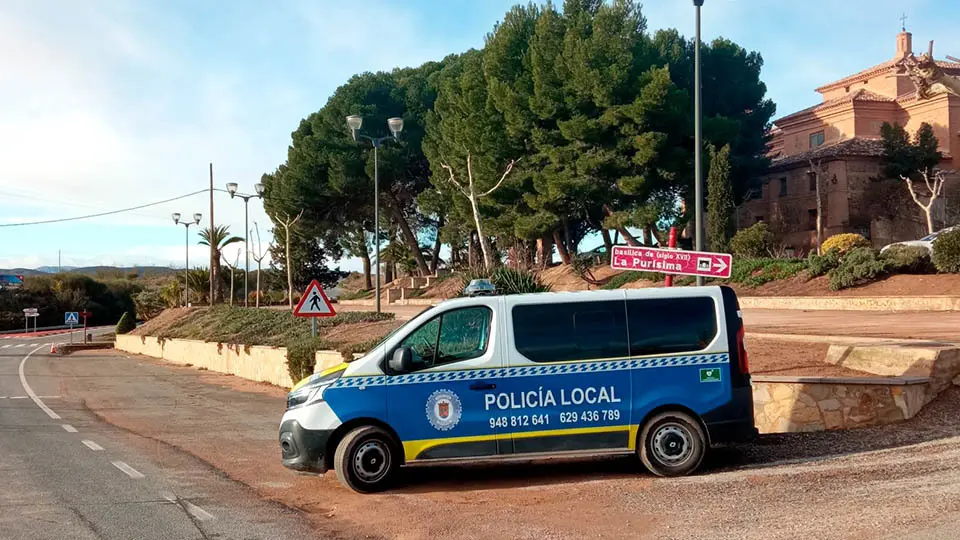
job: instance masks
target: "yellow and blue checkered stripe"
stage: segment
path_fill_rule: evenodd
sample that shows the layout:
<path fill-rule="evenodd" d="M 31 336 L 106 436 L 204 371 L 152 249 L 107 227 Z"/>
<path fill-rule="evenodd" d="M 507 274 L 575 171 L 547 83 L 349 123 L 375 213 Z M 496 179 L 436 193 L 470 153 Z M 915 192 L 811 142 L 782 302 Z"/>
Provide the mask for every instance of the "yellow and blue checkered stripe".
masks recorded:
<path fill-rule="evenodd" d="M 720 365 L 729 363 L 729 353 L 613 360 L 501 368 L 455 370 L 417 373 L 393 376 L 345 376 L 338 379 L 331 388 L 347 388 L 365 386 L 385 386 L 485 379 L 494 379 L 589 373 L 597 373 L 657 368 Z"/>

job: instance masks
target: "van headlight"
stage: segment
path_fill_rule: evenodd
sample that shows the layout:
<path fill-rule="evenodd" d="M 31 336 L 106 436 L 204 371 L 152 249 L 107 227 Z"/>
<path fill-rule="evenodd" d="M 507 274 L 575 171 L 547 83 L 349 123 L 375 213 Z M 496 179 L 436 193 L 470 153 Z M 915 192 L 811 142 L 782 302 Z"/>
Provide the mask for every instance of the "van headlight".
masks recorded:
<path fill-rule="evenodd" d="M 287 397 L 287 411 L 305 404 L 323 400 L 322 393 L 330 384 L 329 382 L 324 384 L 308 384 L 301 387 L 296 390 L 289 393 Z"/>

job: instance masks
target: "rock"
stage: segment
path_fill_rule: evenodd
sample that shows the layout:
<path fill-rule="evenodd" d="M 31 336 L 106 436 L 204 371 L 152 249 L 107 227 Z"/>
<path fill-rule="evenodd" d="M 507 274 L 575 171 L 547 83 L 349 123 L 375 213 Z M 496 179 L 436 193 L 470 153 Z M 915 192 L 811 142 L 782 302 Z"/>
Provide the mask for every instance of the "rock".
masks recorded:
<path fill-rule="evenodd" d="M 839 411 L 841 408 L 841 404 L 839 400 L 830 398 L 832 399 L 824 399 L 818 403 L 819 408 L 823 411 Z"/>
<path fill-rule="evenodd" d="M 843 413 L 838 410 L 823 411 L 823 417 L 825 429 L 839 429 L 843 428 Z"/>
<path fill-rule="evenodd" d="M 767 403 L 772 400 L 766 384 L 765 385 L 757 384 L 754 389 L 753 394 L 755 404 L 763 404 Z"/>

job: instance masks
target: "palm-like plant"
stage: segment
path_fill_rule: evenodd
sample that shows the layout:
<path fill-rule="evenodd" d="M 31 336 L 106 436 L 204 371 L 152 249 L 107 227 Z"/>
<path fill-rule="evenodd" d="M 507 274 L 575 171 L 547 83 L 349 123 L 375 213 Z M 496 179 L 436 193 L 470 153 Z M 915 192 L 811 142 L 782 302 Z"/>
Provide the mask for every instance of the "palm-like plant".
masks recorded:
<path fill-rule="evenodd" d="M 222 252 L 223 248 L 231 244 L 244 241 L 243 237 L 231 236 L 229 232 L 229 226 L 221 225 L 217 225 L 213 228 L 212 235 L 209 227 L 203 228 L 199 231 L 200 240 L 199 245 L 212 246 L 214 251 L 212 261 L 213 280 L 216 284 L 214 291 L 215 298 L 213 300 L 215 304 L 222 296 L 221 283 L 220 276 Z"/>

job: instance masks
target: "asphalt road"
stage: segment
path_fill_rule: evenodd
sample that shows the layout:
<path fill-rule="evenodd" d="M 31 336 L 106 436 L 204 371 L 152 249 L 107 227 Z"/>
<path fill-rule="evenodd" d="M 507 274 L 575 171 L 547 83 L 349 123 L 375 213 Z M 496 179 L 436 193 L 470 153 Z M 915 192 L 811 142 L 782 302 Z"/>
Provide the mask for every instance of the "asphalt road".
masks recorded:
<path fill-rule="evenodd" d="M 313 532 L 299 514 L 282 505 L 261 501 L 250 489 L 230 479 L 203 462 L 167 446 L 156 445 L 155 451 L 144 453 L 142 437 L 103 423 L 80 401 L 61 395 L 62 380 L 49 370 L 49 344 L 54 338 L 0 338 L 0 527 L 0 539 L 205 539 L 209 538 L 284 539 L 314 537 Z"/>

